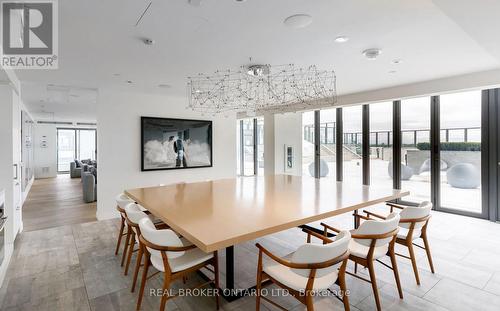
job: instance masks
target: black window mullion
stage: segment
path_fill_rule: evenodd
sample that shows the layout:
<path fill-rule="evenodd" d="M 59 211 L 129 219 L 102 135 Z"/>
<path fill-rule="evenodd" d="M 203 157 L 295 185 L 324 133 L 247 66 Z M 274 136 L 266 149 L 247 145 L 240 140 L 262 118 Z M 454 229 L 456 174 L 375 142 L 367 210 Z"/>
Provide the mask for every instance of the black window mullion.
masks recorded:
<path fill-rule="evenodd" d="M 246 175 L 244 173 L 244 143 L 245 145 L 244 138 L 244 120 L 240 120 L 240 162 L 240 175 L 242 176 Z"/>
<path fill-rule="evenodd" d="M 369 105 L 367 104 L 362 106 L 362 164 L 363 162 L 362 173 L 363 185 L 370 185 L 370 118 Z"/>
<path fill-rule="evenodd" d="M 431 153 L 430 155 L 431 159 L 431 198 L 433 205 L 434 210 L 440 208 L 440 141 L 440 96 L 432 96 L 430 105 L 431 113 L 430 137 Z"/>
<path fill-rule="evenodd" d="M 315 152 L 314 157 L 314 172 L 315 178 L 320 178 L 320 142 L 320 110 L 315 110 L 314 113 L 314 148 Z"/>
<path fill-rule="evenodd" d="M 393 101 L 393 189 L 401 189 L 401 150 L 402 146 L 401 119 L 401 100 Z"/>
<path fill-rule="evenodd" d="M 337 108 L 336 111 L 336 180 L 338 181 L 342 181 L 343 179 L 343 117 L 342 112 L 343 114 L 343 109 L 341 108 Z"/>
<path fill-rule="evenodd" d="M 257 118 L 254 118 L 253 121 L 253 153 L 254 171 L 254 175 L 258 175 L 258 141 L 257 122 Z"/>

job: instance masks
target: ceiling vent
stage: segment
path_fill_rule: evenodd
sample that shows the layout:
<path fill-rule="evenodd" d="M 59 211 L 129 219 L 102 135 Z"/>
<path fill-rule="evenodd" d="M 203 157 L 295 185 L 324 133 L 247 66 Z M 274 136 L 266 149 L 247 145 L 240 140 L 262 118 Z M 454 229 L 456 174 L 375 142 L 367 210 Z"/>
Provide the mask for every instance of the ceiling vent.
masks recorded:
<path fill-rule="evenodd" d="M 69 122 L 53 121 L 37 121 L 37 124 L 44 124 L 61 125 L 73 125 L 73 122 Z"/>

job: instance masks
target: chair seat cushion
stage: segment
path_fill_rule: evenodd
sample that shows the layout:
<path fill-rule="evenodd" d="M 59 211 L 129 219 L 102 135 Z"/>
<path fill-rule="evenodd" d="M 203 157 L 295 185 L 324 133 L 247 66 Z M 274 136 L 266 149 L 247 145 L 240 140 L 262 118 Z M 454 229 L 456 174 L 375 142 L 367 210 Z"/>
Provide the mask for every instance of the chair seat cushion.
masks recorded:
<path fill-rule="evenodd" d="M 367 257 L 370 247 L 361 244 L 356 242 L 355 240 L 351 240 L 349 243 L 349 251 L 351 255 L 362 258 L 367 258 Z M 387 253 L 388 249 L 388 245 L 384 245 L 384 246 L 375 247 L 374 253 L 373 255 L 373 259 L 376 259 L 382 257 Z"/>
<path fill-rule="evenodd" d="M 307 284 L 308 278 L 293 272 L 290 268 L 274 262 L 272 263 L 264 264 L 263 271 L 265 272 L 274 279 L 279 282 L 286 286 L 298 291 L 305 290 Z M 315 278 L 313 285 L 313 290 L 323 290 L 328 288 L 334 284 L 338 277 L 338 273 L 336 270 L 321 277 Z"/>
<path fill-rule="evenodd" d="M 171 271 L 174 272 L 185 270 L 212 258 L 214 253 L 206 253 L 197 248 L 190 250 L 186 251 L 185 254 L 179 257 L 169 259 L 169 263 Z M 160 271 L 164 272 L 165 271 L 162 257 L 160 252 L 151 252 L 151 262 L 154 267 Z M 181 241 L 185 247 L 186 246 L 193 244 L 181 237 Z"/>
<path fill-rule="evenodd" d="M 397 238 L 404 239 L 406 239 L 410 229 L 399 227 L 399 230 L 397 234 Z M 421 229 L 414 229 L 413 232 L 412 236 L 412 240 L 414 240 L 420 237 L 421 233 Z"/>

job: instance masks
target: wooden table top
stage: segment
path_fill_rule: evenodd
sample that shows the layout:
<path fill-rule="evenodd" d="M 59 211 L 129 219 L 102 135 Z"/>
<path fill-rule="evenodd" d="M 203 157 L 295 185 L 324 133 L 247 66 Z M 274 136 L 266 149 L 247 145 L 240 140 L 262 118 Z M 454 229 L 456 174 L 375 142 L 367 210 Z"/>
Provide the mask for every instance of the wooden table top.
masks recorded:
<path fill-rule="evenodd" d="M 366 186 L 337 182 L 329 178 L 316 179 L 308 177 L 281 175 L 270 176 L 242 177 L 194 183 L 187 183 L 126 190 L 126 194 L 162 220 L 205 252 L 217 250 L 291 228 L 408 195 L 410 192 L 372 186 Z"/>

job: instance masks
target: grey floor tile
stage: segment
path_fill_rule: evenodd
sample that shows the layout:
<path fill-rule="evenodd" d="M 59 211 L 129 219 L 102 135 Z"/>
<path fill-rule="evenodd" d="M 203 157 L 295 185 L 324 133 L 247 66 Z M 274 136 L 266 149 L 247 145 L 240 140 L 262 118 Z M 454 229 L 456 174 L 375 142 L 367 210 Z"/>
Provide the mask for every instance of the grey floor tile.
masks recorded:
<path fill-rule="evenodd" d="M 500 303 L 500 297 L 495 295 L 468 285 L 449 279 L 443 279 L 436 284 L 424 297 L 424 299 L 454 311 L 467 311 L 474 310 L 495 311 L 499 309 Z"/>

